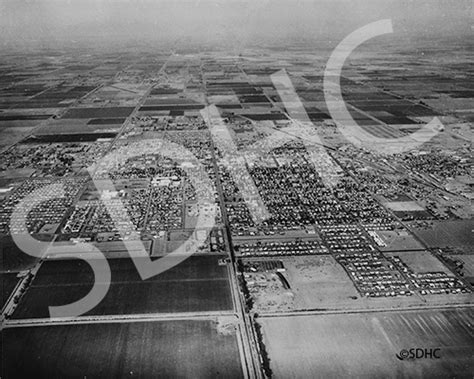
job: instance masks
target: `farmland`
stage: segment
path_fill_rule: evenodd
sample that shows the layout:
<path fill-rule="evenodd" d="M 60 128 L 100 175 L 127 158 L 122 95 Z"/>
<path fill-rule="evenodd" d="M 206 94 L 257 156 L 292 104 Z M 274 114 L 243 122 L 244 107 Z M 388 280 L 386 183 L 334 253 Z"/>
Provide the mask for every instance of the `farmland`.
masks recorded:
<path fill-rule="evenodd" d="M 258 319 L 263 327 L 264 340 L 270 359 L 270 366 L 276 378 L 340 378 L 345 377 L 384 378 L 407 377 L 444 378 L 449 377 L 466 378 L 471 377 L 473 368 L 472 353 L 474 346 L 474 336 L 472 331 L 473 313 L 471 309 L 442 311 L 411 311 L 395 313 L 370 313 L 264 318 Z M 440 348 L 441 359 L 398 360 L 396 354 L 403 349 L 418 348 Z"/>
<path fill-rule="evenodd" d="M 70 108 L 67 112 L 63 117 L 65 119 L 88 118 L 86 119 L 101 118 L 115 118 L 128 117 L 132 112 L 134 108 L 132 107 L 114 107 L 112 108 Z"/>
<path fill-rule="evenodd" d="M 86 133 L 97 133 L 111 131 L 117 131 L 125 120 L 124 118 L 93 118 L 89 119 L 85 118 L 80 118 L 76 119 L 62 119 L 52 120 L 42 125 L 35 130 L 35 135 L 65 134 Z"/>
<path fill-rule="evenodd" d="M 19 281 L 19 280 L 16 273 L 0 273 L 0 277 L 2 292 L 2 308 L 4 304 L 5 304 L 16 285 Z"/>
<path fill-rule="evenodd" d="M 63 326 L 33 327 L 13 329 L 7 329 L 2 332 L 3 346 L 2 361 L 4 366 L 2 378 L 33 377 L 37 378 L 70 377 L 90 378 L 107 377 L 121 378 L 138 376 L 142 378 L 177 377 L 210 378 L 210 377 L 241 378 L 242 374 L 235 332 L 229 327 L 223 333 L 214 321 L 179 321 L 94 324 Z"/>
<path fill-rule="evenodd" d="M 441 247 L 450 246 L 470 249 L 474 244 L 474 239 L 472 231 L 474 227 L 474 220 L 463 220 L 461 221 L 435 221 L 431 225 L 421 228 L 413 227 L 413 232 L 430 247 Z"/>
<path fill-rule="evenodd" d="M 87 314 L 93 315 L 133 314 L 152 313 L 185 312 L 210 311 L 226 311 L 232 309 L 232 302 L 230 292 L 230 286 L 227 276 L 227 267 L 218 265 L 218 256 L 211 257 L 195 256 L 159 275 L 143 281 L 140 277 L 131 259 L 109 259 L 112 274 L 112 278 L 109 290 L 102 302 Z M 35 279 L 14 314 L 13 318 L 39 318 L 48 317 L 48 306 L 61 305 L 67 304 L 80 299 L 88 293 L 92 287 L 94 279 L 92 271 L 88 265 L 82 261 L 72 260 L 58 260 L 44 262 Z"/>
<path fill-rule="evenodd" d="M 0 252 L 1 256 L 0 265 L 0 272 L 16 272 L 32 268 L 36 263 L 39 259 L 25 253 L 20 249 L 17 246 L 13 240 L 10 236 L 5 236 L 0 238 Z"/>

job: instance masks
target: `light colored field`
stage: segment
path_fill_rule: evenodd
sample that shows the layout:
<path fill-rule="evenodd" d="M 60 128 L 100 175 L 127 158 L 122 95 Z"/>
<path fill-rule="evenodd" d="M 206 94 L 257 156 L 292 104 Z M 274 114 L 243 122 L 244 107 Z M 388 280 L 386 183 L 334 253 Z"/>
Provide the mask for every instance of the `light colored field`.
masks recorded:
<path fill-rule="evenodd" d="M 449 269 L 444 265 L 434 256 L 430 252 L 426 251 L 406 251 L 402 252 L 386 253 L 385 256 L 399 256 L 401 260 L 411 268 L 415 273 L 438 272 L 444 272 L 447 274 L 453 275 Z"/>
<path fill-rule="evenodd" d="M 32 175 L 35 171 L 34 169 L 30 168 L 20 168 L 18 169 L 10 169 L 0 172 L 0 178 L 26 178 Z"/>
<path fill-rule="evenodd" d="M 293 290 L 295 293 L 295 301 L 297 308 L 324 308 L 328 307 L 332 308 L 340 305 L 354 302 L 354 297 L 358 297 L 357 291 L 341 265 L 339 265 L 331 255 L 323 255 L 321 256 L 312 256 L 291 258 L 289 262 L 283 262 L 288 270 L 288 277 Z"/>
<path fill-rule="evenodd" d="M 121 128 L 122 124 L 104 125 L 87 125 L 87 122 L 91 119 L 84 118 L 82 119 L 52 120 L 38 128 L 35 132 L 37 135 L 62 134 L 81 133 L 112 132 L 116 132 Z"/>
<path fill-rule="evenodd" d="M 474 276 L 474 255 L 455 255 L 451 257 L 453 258 L 462 261 L 464 264 L 464 271 L 466 272 L 466 276 Z"/>
<path fill-rule="evenodd" d="M 290 284 L 290 289 L 286 290 L 277 276 L 273 273 L 262 273 L 252 274 L 250 279 L 258 284 L 249 286 L 255 301 L 254 306 L 257 312 L 268 312 L 309 309 L 343 308 L 352 306 L 359 296 L 353 284 L 341 266 L 329 255 L 322 255 L 318 256 L 286 257 L 280 258 L 286 270 L 283 274 Z"/>
<path fill-rule="evenodd" d="M 384 204 L 387 207 L 393 210 L 394 211 L 424 211 L 425 209 L 416 202 L 414 201 L 398 201 L 394 202 L 388 202 Z"/>
<path fill-rule="evenodd" d="M 209 103 L 214 104 L 234 104 L 239 103 L 239 98 L 235 95 L 214 95 L 212 96 L 208 96 L 208 99 Z"/>
<path fill-rule="evenodd" d="M 462 310 L 351 314 L 260 318 L 267 352 L 270 358 L 270 365 L 275 378 L 447 378 L 470 378 L 474 369 L 472 357 L 474 346 L 474 338 L 472 329 L 473 317 L 473 310 Z M 396 356 L 402 349 L 419 348 L 440 348 L 440 359 L 399 360 Z"/>
<path fill-rule="evenodd" d="M 317 256 L 285 257 L 279 258 L 283 263 L 286 270 L 283 274 L 290 284 L 290 289 L 285 289 L 275 273 L 249 273 L 250 277 L 246 279 L 250 291 L 254 299 L 254 310 L 262 314 L 288 311 L 313 309 L 326 310 L 351 310 L 399 308 L 424 305 L 418 296 L 389 298 L 368 298 L 360 296 L 351 280 L 341 266 L 329 255 L 319 255 Z M 457 299 L 462 299 L 458 295 Z"/>
<path fill-rule="evenodd" d="M 31 133 L 35 126 L 23 126 L 19 127 L 5 127 L 0 129 L 0 151 L 2 151 L 8 147 L 8 146 L 17 142 Z"/>
<path fill-rule="evenodd" d="M 384 247 L 380 247 L 380 250 L 385 251 L 410 250 L 422 249 L 423 247 L 414 237 L 407 233 L 400 232 L 396 231 L 378 231 L 376 232 L 388 246 Z"/>

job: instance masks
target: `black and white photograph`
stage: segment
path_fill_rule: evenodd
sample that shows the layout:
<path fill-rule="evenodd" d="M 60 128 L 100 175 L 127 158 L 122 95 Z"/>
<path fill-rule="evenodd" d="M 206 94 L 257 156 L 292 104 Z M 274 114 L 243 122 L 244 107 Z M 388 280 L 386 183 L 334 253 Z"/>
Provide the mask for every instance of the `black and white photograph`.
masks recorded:
<path fill-rule="evenodd" d="M 474 0 L 0 0 L 0 379 L 179 379 L 409 379 L 474 379 Z"/>

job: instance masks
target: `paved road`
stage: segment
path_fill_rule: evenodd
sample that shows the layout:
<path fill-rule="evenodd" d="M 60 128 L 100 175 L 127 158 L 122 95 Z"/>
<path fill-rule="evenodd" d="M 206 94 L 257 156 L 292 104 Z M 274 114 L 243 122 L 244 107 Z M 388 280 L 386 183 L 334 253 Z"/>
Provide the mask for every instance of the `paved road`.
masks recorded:
<path fill-rule="evenodd" d="M 468 303 L 466 304 L 457 304 L 439 305 L 417 306 L 401 308 L 380 308 L 368 309 L 364 308 L 360 309 L 342 310 L 310 310 L 292 311 L 270 312 L 259 312 L 259 318 L 272 317 L 303 316 L 306 315 L 319 315 L 342 314 L 372 313 L 377 313 L 394 312 L 398 313 L 416 311 L 441 310 L 457 309 L 470 308 L 474 308 L 474 303 Z"/>
<path fill-rule="evenodd" d="M 225 318 L 234 321 L 239 319 L 232 311 L 216 311 L 214 312 L 192 312 L 170 313 L 137 314 L 97 316 L 83 316 L 68 318 L 41 318 L 14 320 L 6 320 L 4 324 L 3 328 L 39 326 L 64 325 L 91 324 L 97 323 L 136 322 L 164 321 L 175 320 L 204 319 Z"/>

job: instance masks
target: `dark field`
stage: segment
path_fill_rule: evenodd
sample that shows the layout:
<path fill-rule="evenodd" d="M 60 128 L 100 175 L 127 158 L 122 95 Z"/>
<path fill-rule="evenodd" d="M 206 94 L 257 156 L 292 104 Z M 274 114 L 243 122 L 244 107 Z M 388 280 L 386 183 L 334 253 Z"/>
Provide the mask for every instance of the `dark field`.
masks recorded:
<path fill-rule="evenodd" d="M 2 303 L 1 307 L 3 307 L 8 299 L 11 293 L 15 287 L 19 280 L 16 273 L 0 273 L 0 277 L 2 294 Z"/>
<path fill-rule="evenodd" d="M 151 90 L 150 95 L 154 95 L 171 94 L 176 94 L 180 92 L 180 90 L 172 88 L 155 88 Z"/>
<path fill-rule="evenodd" d="M 432 227 L 428 229 L 412 227 L 412 231 L 430 247 L 444 247 L 448 246 L 461 247 L 465 247 L 471 250 L 474 245 L 474 220 L 460 220 L 458 221 L 434 221 Z"/>
<path fill-rule="evenodd" d="M 72 134 L 55 134 L 35 135 L 27 138 L 21 143 L 51 143 L 74 142 L 91 142 L 96 141 L 101 138 L 113 138 L 118 134 L 114 133 L 74 133 Z"/>
<path fill-rule="evenodd" d="M 238 104 L 216 104 L 217 107 L 227 109 L 241 109 L 242 107 L 242 105 Z"/>
<path fill-rule="evenodd" d="M 39 259 L 25 253 L 17 247 L 11 237 L 7 236 L 0 239 L 0 272 L 7 272 L 9 271 L 16 272 L 32 268 L 36 263 Z"/>
<path fill-rule="evenodd" d="M 122 124 L 124 123 L 126 119 L 124 118 L 104 118 L 106 119 L 101 118 L 99 119 L 93 119 L 91 120 L 86 124 L 91 125 L 103 125 L 118 124 Z"/>
<path fill-rule="evenodd" d="M 0 115 L 0 121 L 26 121 L 35 120 L 33 121 L 40 120 L 45 120 L 51 117 L 51 115 L 47 114 L 43 114 L 45 115 Z"/>
<path fill-rule="evenodd" d="M 210 257 L 196 256 L 188 259 L 177 266 L 155 277 L 142 281 L 131 259 L 109 259 L 112 275 L 112 280 L 108 293 L 101 303 L 86 315 L 132 314 L 207 311 L 222 311 L 232 309 L 232 302 L 226 266 L 219 266 L 217 262 L 220 257 Z M 48 306 L 55 306 L 67 304 L 80 299 L 89 292 L 93 284 L 93 272 L 85 262 L 77 260 L 60 260 L 44 262 L 35 279 L 14 314 L 13 318 L 41 318 L 49 316 Z"/>
<path fill-rule="evenodd" d="M 239 378 L 243 377 L 235 333 L 220 334 L 212 321 L 165 321 L 161 322 L 148 322 L 97 324 L 6 329 L 2 332 L 3 354 L 3 378 L 123 378 L 127 377 L 154 378 L 217 378 Z"/>
<path fill-rule="evenodd" d="M 394 214 L 402 219 L 426 220 L 433 219 L 433 217 L 428 211 L 424 210 L 422 211 L 394 211 Z"/>
<path fill-rule="evenodd" d="M 239 101 L 240 99 L 241 103 L 269 103 L 269 101 L 267 97 L 263 95 L 256 95 L 254 96 L 250 95 L 248 96 L 239 96 Z"/>
<path fill-rule="evenodd" d="M 75 108 L 69 109 L 66 113 L 62 118 L 65 119 L 88 118 L 86 119 L 95 118 L 121 118 L 128 117 L 132 112 L 134 108 L 132 107 L 115 107 L 111 108 Z"/>
<path fill-rule="evenodd" d="M 138 110 L 141 111 L 176 111 L 195 110 L 199 110 L 205 107 L 205 105 L 199 104 L 187 104 L 189 105 L 183 104 L 185 105 L 173 105 L 151 106 L 143 106 Z"/>
<path fill-rule="evenodd" d="M 271 113 L 267 114 L 243 114 L 243 116 L 247 117 L 255 121 L 268 120 L 287 120 L 287 118 L 284 114 L 278 113 Z"/>

